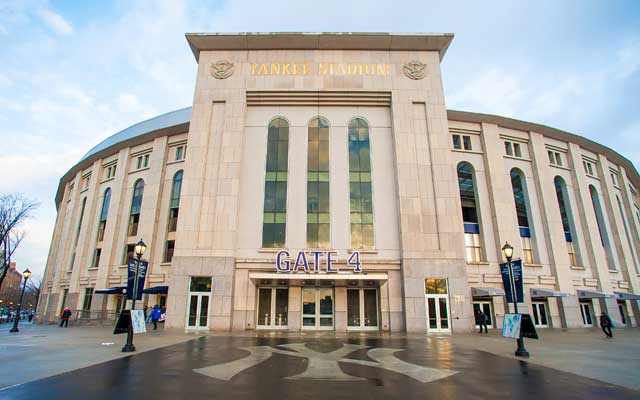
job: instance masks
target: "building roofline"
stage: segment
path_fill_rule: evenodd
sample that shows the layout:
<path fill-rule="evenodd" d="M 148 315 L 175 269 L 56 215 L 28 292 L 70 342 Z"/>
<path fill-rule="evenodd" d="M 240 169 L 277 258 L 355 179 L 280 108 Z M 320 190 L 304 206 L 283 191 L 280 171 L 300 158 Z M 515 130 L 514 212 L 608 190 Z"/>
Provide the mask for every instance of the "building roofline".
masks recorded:
<path fill-rule="evenodd" d="M 229 50 L 367 50 L 390 51 L 437 51 L 441 61 L 444 56 L 454 36 L 452 33 L 390 33 L 368 32 L 243 32 L 239 33 L 186 33 L 186 38 L 196 59 L 199 60 L 200 51 Z"/>

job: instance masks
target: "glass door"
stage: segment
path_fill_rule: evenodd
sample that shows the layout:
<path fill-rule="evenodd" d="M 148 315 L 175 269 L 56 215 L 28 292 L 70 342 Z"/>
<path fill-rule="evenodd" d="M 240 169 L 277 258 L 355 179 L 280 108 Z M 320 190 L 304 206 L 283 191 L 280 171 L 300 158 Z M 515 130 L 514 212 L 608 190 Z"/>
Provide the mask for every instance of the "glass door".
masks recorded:
<path fill-rule="evenodd" d="M 302 323 L 302 329 L 315 330 L 333 330 L 333 288 L 303 288 L 302 293 L 303 308 Z"/>
<path fill-rule="evenodd" d="M 208 314 L 210 302 L 212 277 L 191 277 L 190 283 L 187 318 L 186 325 L 187 329 L 208 329 Z"/>
<path fill-rule="evenodd" d="M 347 308 L 348 330 L 378 330 L 378 304 L 377 289 L 347 289 Z"/>
<path fill-rule="evenodd" d="M 618 301 L 618 306 L 621 318 L 621 324 L 625 327 L 627 323 L 626 322 L 628 314 L 626 303 L 625 301 Z"/>
<path fill-rule="evenodd" d="M 427 328 L 428 332 L 450 332 L 449 319 L 449 312 L 448 295 L 427 295 L 426 303 L 427 307 L 426 307 L 428 326 Z"/>
<path fill-rule="evenodd" d="M 288 288 L 258 288 L 258 302 L 257 329 L 275 329 L 286 328 L 288 325 Z"/>
<path fill-rule="evenodd" d="M 473 304 L 473 311 L 474 319 L 477 312 L 477 310 L 481 310 L 486 316 L 488 321 L 487 324 L 487 328 L 493 328 L 492 306 L 491 301 L 474 301 Z M 480 328 L 477 324 L 475 328 Z"/>
<path fill-rule="evenodd" d="M 580 302 L 580 308 L 584 327 L 592 327 L 593 325 L 592 315 L 591 310 L 591 305 L 590 303 L 586 303 Z"/>
<path fill-rule="evenodd" d="M 548 327 L 548 320 L 546 308 L 546 304 L 543 302 L 533 302 L 532 305 L 534 324 L 537 327 L 543 328 Z"/>

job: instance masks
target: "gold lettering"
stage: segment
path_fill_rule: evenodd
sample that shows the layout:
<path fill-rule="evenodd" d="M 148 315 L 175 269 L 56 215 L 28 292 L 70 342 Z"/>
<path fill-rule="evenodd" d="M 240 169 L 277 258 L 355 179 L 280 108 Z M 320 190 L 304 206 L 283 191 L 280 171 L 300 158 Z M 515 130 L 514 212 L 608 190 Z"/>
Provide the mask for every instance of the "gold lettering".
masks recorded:
<path fill-rule="evenodd" d="M 382 76 L 385 75 L 384 72 L 383 64 L 376 64 L 376 75 Z"/>
<path fill-rule="evenodd" d="M 384 64 L 385 70 L 385 75 L 388 76 L 389 74 L 389 64 Z"/>
<path fill-rule="evenodd" d="M 337 73 L 339 75 L 345 75 L 346 73 L 344 66 L 344 64 L 340 63 L 342 64 L 338 64 Z"/>
<path fill-rule="evenodd" d="M 297 70 L 298 63 L 293 63 L 293 75 L 297 75 L 298 69 Z"/>
<path fill-rule="evenodd" d="M 364 69 L 365 75 L 370 75 L 370 71 L 369 69 L 370 65 L 368 64 L 364 64 Z"/>
<path fill-rule="evenodd" d="M 257 65 L 256 63 L 252 63 L 251 65 L 250 63 L 251 69 L 251 75 L 255 75 Z"/>
<path fill-rule="evenodd" d="M 270 74 L 273 75 L 280 75 L 280 64 L 278 63 L 271 63 L 270 68 Z"/>
<path fill-rule="evenodd" d="M 288 63 L 284 63 L 283 66 L 283 75 L 289 75 L 292 73 L 289 70 L 290 64 Z"/>
<path fill-rule="evenodd" d="M 335 64 L 334 63 L 330 63 L 329 65 L 330 71 L 330 75 L 334 75 L 334 68 Z"/>
<path fill-rule="evenodd" d="M 308 62 L 303 62 L 303 64 L 302 62 L 303 70 L 302 74 L 304 75 L 308 75 Z"/>
<path fill-rule="evenodd" d="M 319 66 L 318 71 L 320 75 L 326 75 L 327 71 L 326 65 L 323 63 L 319 63 L 318 68 Z"/>
<path fill-rule="evenodd" d="M 258 75 L 267 75 L 268 73 L 267 67 L 265 63 L 262 63 L 258 71 Z"/>

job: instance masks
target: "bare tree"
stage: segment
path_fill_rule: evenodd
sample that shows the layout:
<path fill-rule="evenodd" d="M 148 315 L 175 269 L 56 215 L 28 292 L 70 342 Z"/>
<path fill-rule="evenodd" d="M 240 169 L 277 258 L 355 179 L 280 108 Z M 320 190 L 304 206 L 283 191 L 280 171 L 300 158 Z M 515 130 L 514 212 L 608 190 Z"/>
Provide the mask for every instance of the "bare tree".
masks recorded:
<path fill-rule="evenodd" d="M 32 306 L 28 307 L 34 309 L 38 309 L 37 308 L 42 287 L 43 278 L 39 276 L 34 278 L 29 279 L 27 284 L 24 302 L 25 306 L 31 304 Z"/>
<path fill-rule="evenodd" d="M 2 263 L 2 271 L 0 275 L 0 290 L 10 265 L 11 257 L 24 237 L 24 232 L 18 230 L 21 224 L 28 219 L 40 204 L 19 194 L 9 194 L 5 195 L 0 195 L 0 244 Z"/>

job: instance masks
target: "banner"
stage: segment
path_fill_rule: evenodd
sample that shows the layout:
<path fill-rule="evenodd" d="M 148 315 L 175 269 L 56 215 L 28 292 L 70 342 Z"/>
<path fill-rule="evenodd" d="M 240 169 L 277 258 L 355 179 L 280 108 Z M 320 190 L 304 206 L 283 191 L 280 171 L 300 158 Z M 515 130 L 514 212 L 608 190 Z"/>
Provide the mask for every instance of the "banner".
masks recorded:
<path fill-rule="evenodd" d="M 137 260 L 132 258 L 128 259 L 128 268 L 127 291 L 127 299 L 131 300 L 134 298 L 132 297 L 134 290 L 134 279 L 136 270 L 136 266 Z M 142 300 L 142 292 L 144 288 L 145 279 L 148 265 L 148 261 L 140 260 L 140 264 L 138 274 L 138 280 L 137 293 L 136 300 Z"/>
<path fill-rule="evenodd" d="M 519 339 L 520 338 L 521 320 L 521 314 L 514 314 L 508 313 L 504 315 L 504 320 L 502 332 L 503 337 Z"/>
<path fill-rule="evenodd" d="M 133 330 L 134 334 L 142 333 L 146 333 L 146 326 L 145 321 L 144 314 L 143 310 L 132 310 L 131 313 L 131 317 Z"/>
<path fill-rule="evenodd" d="M 524 302 L 523 274 L 522 273 L 522 261 L 518 259 L 511 262 L 513 272 L 516 290 L 517 302 L 520 303 Z M 514 303 L 512 291 L 512 287 L 510 282 L 509 273 L 508 263 L 500 263 L 500 269 L 506 298 L 508 303 Z"/>

